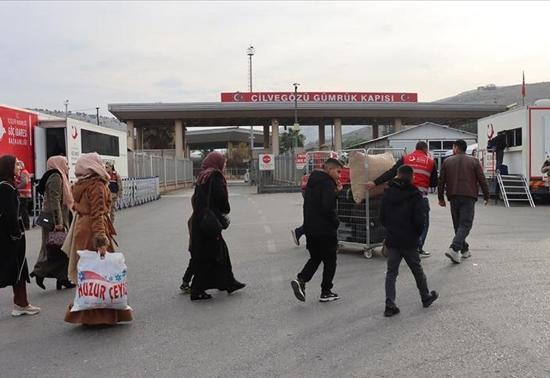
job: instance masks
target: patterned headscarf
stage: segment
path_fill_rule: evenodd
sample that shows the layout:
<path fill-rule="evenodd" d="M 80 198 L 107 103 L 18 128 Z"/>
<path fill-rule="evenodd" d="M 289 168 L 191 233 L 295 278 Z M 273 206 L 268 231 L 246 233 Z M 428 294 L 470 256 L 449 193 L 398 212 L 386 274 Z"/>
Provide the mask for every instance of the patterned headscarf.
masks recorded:
<path fill-rule="evenodd" d="M 105 168 L 105 166 L 99 154 L 95 153 L 87 153 L 81 155 L 77 161 L 75 167 L 75 174 L 78 180 L 85 179 L 94 176 L 99 176 L 103 181 L 108 182 L 110 177 Z"/>
<path fill-rule="evenodd" d="M 63 185 L 63 202 L 69 209 L 72 208 L 74 201 L 68 178 L 69 168 L 66 157 L 62 156 L 51 156 L 47 161 L 47 169 L 50 170 L 54 169 L 60 172 L 62 177 Z"/>

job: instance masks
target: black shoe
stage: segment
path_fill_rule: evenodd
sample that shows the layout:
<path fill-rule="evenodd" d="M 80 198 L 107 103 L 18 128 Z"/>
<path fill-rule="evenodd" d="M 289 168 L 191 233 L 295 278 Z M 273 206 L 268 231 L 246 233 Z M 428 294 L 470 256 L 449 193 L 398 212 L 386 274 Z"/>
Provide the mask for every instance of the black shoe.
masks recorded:
<path fill-rule="evenodd" d="M 431 256 L 431 253 L 423 250 L 422 249 L 418 251 L 419 254 L 421 258 L 426 258 Z"/>
<path fill-rule="evenodd" d="M 246 287 L 246 284 L 244 283 L 238 282 L 240 281 L 235 281 L 231 286 L 231 287 L 227 289 L 228 294 L 230 294 L 238 290 L 242 289 Z"/>
<path fill-rule="evenodd" d="M 180 287 L 180 290 L 185 294 L 190 294 L 191 292 L 191 288 L 188 282 L 184 281 L 183 281 Z"/>
<path fill-rule="evenodd" d="M 339 299 L 341 298 L 337 295 L 339 294 L 334 293 L 329 290 L 329 291 L 322 292 L 322 293 L 320 297 L 320 302 L 327 302 L 334 301 Z"/>
<path fill-rule="evenodd" d="M 211 295 L 206 293 L 207 292 L 204 292 L 196 294 L 192 294 L 191 293 L 190 298 L 191 301 L 204 300 L 212 299 L 212 297 Z"/>
<path fill-rule="evenodd" d="M 62 290 L 64 286 L 66 289 L 70 289 L 75 287 L 77 286 L 68 280 L 57 280 L 56 285 L 56 290 Z"/>
<path fill-rule="evenodd" d="M 44 277 L 36 276 L 36 284 L 41 288 L 44 290 L 46 290 L 46 288 L 44 284 Z"/>
<path fill-rule="evenodd" d="M 303 302 L 305 302 L 306 295 L 305 294 L 305 283 L 299 279 L 296 279 L 291 282 L 291 286 L 297 299 Z"/>
<path fill-rule="evenodd" d="M 430 307 L 431 304 L 438 299 L 439 295 L 436 291 L 431 291 L 429 297 L 423 300 L 422 299 L 423 307 L 425 308 Z"/>
<path fill-rule="evenodd" d="M 386 304 L 384 315 L 386 317 L 391 317 L 400 313 L 400 309 L 396 306 L 394 305 L 390 305 Z"/>

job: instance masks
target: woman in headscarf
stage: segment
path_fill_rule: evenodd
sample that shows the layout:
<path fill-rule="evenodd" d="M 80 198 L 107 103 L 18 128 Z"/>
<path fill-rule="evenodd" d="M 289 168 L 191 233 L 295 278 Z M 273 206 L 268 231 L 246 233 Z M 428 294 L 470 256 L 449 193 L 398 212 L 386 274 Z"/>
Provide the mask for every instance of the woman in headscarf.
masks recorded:
<path fill-rule="evenodd" d="M 69 256 L 68 276 L 71 282 L 77 283 L 77 274 L 78 250 L 86 250 L 97 251 L 102 255 L 109 252 L 114 252 L 114 237 L 116 233 L 109 217 L 111 203 L 110 198 L 110 192 L 108 188 L 109 176 L 100 157 L 96 152 L 87 154 L 82 154 L 76 163 L 75 170 L 77 181 L 73 186 L 72 191 L 74 202 L 73 208 L 75 215 L 72 226 L 63 249 Z M 132 310 L 98 309 L 70 312 L 72 304 L 67 311 L 65 321 L 72 323 L 91 325 L 108 324 L 115 324 L 119 322 L 132 320 Z"/>
<path fill-rule="evenodd" d="M 71 215 L 70 210 L 74 202 L 68 178 L 69 170 L 69 166 L 67 160 L 64 156 L 51 156 L 47 162 L 47 172 L 43 175 L 37 188 L 37 191 L 44 196 L 42 212 L 50 215 L 54 225 L 54 230 L 49 230 L 42 227 L 42 243 L 38 258 L 30 277 L 36 277 L 36 284 L 45 291 L 44 278 L 53 278 L 57 279 L 56 287 L 59 291 L 64 287 L 72 289 L 75 285 L 68 280 L 68 256 L 61 251 L 61 247 L 47 246 L 47 242 L 50 232 L 55 231 L 68 231 L 71 220 Z"/>
<path fill-rule="evenodd" d="M 209 289 L 217 289 L 227 291 L 229 294 L 246 286 L 234 278 L 227 246 L 220 232 L 213 236 L 201 228 L 202 221 L 206 210 L 210 209 L 214 213 L 224 230 L 230 225 L 227 216 L 230 211 L 228 197 L 227 184 L 223 174 L 226 161 L 225 157 L 219 152 L 211 152 L 204 160 L 196 184 L 192 202 L 193 212 L 190 224 L 190 245 L 191 261 L 190 266 L 193 276 L 191 288 L 191 300 L 201 300 L 213 298 L 205 291 Z"/>
<path fill-rule="evenodd" d="M 14 307 L 12 311 L 12 316 L 29 315 L 34 315 L 40 313 L 40 308 L 33 306 L 29 303 L 27 298 L 26 283 L 30 282 L 27 263 L 25 255 L 26 251 L 26 242 L 23 223 L 19 211 L 20 202 L 17 190 L 15 187 L 15 178 L 19 173 L 20 167 L 16 162 L 16 157 L 9 155 L 5 155 L 0 158 L 0 281 L 0 289 L 8 286 L 12 286 L 14 295 Z"/>

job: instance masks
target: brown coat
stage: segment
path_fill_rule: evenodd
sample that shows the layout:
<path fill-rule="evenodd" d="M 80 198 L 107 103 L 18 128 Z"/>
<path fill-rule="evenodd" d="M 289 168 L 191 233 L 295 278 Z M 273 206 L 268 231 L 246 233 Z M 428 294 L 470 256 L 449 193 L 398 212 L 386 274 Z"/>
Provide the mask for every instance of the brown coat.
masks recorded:
<path fill-rule="evenodd" d="M 107 183 L 96 177 L 79 181 L 73 186 L 74 208 L 78 215 L 78 219 L 74 229 L 74 248 L 77 250 L 94 250 L 103 245 L 107 245 L 107 250 L 113 252 L 114 250 L 114 236 L 116 233 L 109 217 L 111 206 L 111 198 Z"/>
<path fill-rule="evenodd" d="M 444 193 L 450 199 L 454 196 L 460 196 L 471 197 L 477 199 L 479 191 L 478 186 L 482 189 L 485 201 L 489 199 L 489 191 L 487 181 L 480 164 L 479 160 L 471 156 L 461 153 L 452 156 L 444 160 L 440 172 L 438 188 L 438 196 L 439 200 L 444 200 Z"/>
<path fill-rule="evenodd" d="M 80 180 L 72 188 L 74 203 L 73 207 L 76 213 L 69 255 L 70 260 L 69 267 L 69 279 L 76 283 L 76 266 L 78 259 L 77 250 L 97 250 L 99 246 L 107 245 L 107 251 L 114 252 L 114 237 L 116 233 L 109 217 L 111 204 L 110 193 L 106 182 L 96 176 L 88 179 Z M 72 323 L 93 325 L 102 324 L 114 324 L 118 322 L 132 320 L 132 310 L 99 309 L 70 312 L 70 305 L 65 316 L 65 321 Z"/>

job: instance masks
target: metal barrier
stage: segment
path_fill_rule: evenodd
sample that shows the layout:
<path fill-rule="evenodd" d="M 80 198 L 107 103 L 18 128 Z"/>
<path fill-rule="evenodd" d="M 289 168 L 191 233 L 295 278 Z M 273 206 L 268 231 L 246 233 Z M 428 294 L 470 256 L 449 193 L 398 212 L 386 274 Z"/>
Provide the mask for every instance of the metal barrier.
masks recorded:
<path fill-rule="evenodd" d="M 123 192 L 122 197 L 118 199 L 117 205 L 117 209 L 121 209 L 136 206 L 159 199 L 160 197 L 160 181 L 158 177 L 152 177 L 148 178 L 128 178 L 122 180 Z"/>
<path fill-rule="evenodd" d="M 160 181 L 158 177 L 150 177 L 146 178 L 130 178 L 122 179 L 122 195 L 118 200 L 116 206 L 117 209 L 122 209 L 141 205 L 159 199 L 161 194 L 160 189 Z M 36 220 L 42 208 L 43 200 L 43 196 L 39 194 L 37 190 L 38 182 L 33 185 L 33 209 L 31 215 L 33 219 L 32 225 L 36 227 Z"/>
<path fill-rule="evenodd" d="M 289 192 L 300 191 L 300 182 L 302 171 L 297 169 L 294 154 L 286 154 L 273 157 L 275 161 L 274 160 L 275 169 L 271 171 L 261 171 L 257 167 L 258 189 L 258 193 Z"/>
<path fill-rule="evenodd" d="M 189 159 L 180 159 L 173 156 L 157 155 L 151 153 L 137 152 L 128 152 L 128 170 L 130 178 L 155 177 L 159 177 L 159 182 L 161 187 L 175 186 L 192 183 L 194 181 L 193 168 L 193 162 Z"/>

